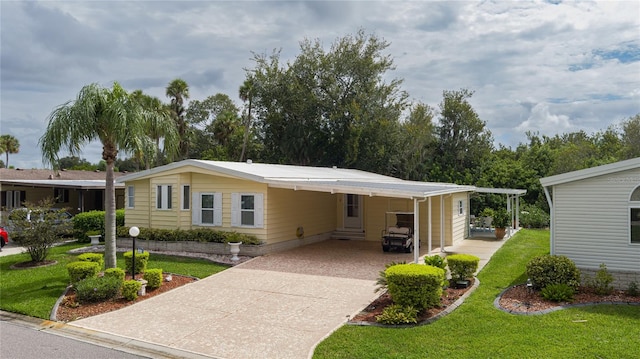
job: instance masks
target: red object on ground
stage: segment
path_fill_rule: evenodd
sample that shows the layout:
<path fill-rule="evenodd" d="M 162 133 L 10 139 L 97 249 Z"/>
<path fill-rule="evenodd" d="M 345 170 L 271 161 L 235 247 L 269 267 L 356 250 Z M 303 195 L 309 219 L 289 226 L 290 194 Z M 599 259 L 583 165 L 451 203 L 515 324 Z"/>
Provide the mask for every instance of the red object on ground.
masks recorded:
<path fill-rule="evenodd" d="M 0 227 L 0 243 L 2 247 L 6 244 L 8 244 L 8 233 L 5 229 L 4 227 Z"/>

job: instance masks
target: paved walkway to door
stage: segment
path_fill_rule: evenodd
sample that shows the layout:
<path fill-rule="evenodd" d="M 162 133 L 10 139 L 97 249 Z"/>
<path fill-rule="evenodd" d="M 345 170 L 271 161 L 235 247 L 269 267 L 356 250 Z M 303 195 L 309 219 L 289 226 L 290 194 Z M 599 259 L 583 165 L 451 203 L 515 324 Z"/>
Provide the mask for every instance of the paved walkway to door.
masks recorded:
<path fill-rule="evenodd" d="M 308 358 L 319 342 L 367 305 L 375 298 L 375 280 L 385 264 L 394 261 L 412 262 L 414 254 L 398 253 L 383 253 L 378 242 L 329 240 L 288 251 L 262 256 L 217 274 L 114 312 L 71 322 L 70 325 L 217 358 Z M 458 246 L 445 248 L 446 252 L 463 252 L 480 256 L 482 266 L 504 241 L 465 240 Z"/>

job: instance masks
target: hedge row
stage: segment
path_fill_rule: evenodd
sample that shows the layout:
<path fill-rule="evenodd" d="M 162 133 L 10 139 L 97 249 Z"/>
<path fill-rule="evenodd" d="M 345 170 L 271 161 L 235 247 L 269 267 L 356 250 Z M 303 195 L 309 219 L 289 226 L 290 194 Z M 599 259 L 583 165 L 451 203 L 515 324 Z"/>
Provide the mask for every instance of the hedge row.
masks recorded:
<path fill-rule="evenodd" d="M 90 231 L 97 231 L 104 239 L 105 217 L 105 211 L 91 211 L 79 213 L 73 217 L 73 236 L 80 242 L 89 242 L 90 238 L 85 234 Z M 120 227 L 124 226 L 125 220 L 125 209 L 116 210 L 116 227 Z"/>
<path fill-rule="evenodd" d="M 235 232 L 221 231 L 204 228 L 200 228 L 191 230 L 171 229 L 160 229 L 140 228 L 140 233 L 136 239 L 160 241 L 188 241 L 218 243 L 240 242 L 253 245 L 261 244 L 261 241 L 254 236 Z M 129 227 L 117 227 L 117 236 L 126 238 L 130 237 L 129 232 Z"/>

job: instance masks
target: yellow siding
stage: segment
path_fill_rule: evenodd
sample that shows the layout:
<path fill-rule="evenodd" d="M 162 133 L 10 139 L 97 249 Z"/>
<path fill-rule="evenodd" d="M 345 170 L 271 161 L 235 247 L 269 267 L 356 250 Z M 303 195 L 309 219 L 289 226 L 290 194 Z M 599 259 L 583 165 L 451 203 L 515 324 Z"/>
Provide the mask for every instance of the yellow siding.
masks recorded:
<path fill-rule="evenodd" d="M 451 196 L 450 205 L 452 211 L 446 212 L 451 214 L 451 228 L 452 238 L 447 243 L 447 245 L 452 245 L 457 242 L 465 238 L 465 234 L 466 230 L 468 205 L 467 200 L 467 193 L 456 193 Z M 463 205 L 463 212 L 461 215 L 459 212 L 459 201 L 462 201 Z"/>
<path fill-rule="evenodd" d="M 125 204 L 125 225 L 130 227 L 135 226 L 146 228 L 150 228 L 150 201 L 149 180 L 139 180 L 137 181 L 131 181 L 126 183 L 126 187 L 133 185 L 134 187 L 134 208 L 128 208 L 128 203 Z"/>
<path fill-rule="evenodd" d="M 333 195 L 328 193 L 270 188 L 268 192 L 269 201 L 265 203 L 265 208 L 268 213 L 268 226 L 267 235 L 270 243 L 274 243 L 295 239 L 297 227 L 303 227 L 305 237 L 331 232 L 336 229 L 336 215 L 335 210 L 336 198 L 342 195 Z"/>
<path fill-rule="evenodd" d="M 210 174 L 192 173 L 191 182 L 191 192 L 217 192 L 222 193 L 223 217 L 223 226 L 214 228 L 219 230 L 234 231 L 254 235 L 259 239 L 265 241 L 267 240 L 267 233 L 266 229 L 269 225 L 269 210 L 268 205 L 269 201 L 269 197 L 266 184 L 234 178 L 218 176 L 214 176 Z M 231 193 L 262 193 L 264 196 L 264 224 L 263 228 L 243 228 L 231 226 Z M 183 225 L 183 228 L 196 228 L 197 226 L 190 226 Z M 191 223 L 189 218 L 189 224 Z"/>

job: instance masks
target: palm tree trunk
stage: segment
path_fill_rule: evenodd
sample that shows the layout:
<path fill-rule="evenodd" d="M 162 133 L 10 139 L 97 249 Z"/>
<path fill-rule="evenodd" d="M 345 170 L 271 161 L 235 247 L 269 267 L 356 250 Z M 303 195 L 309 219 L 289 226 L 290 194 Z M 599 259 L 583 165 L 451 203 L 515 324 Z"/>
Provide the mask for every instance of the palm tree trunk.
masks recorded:
<path fill-rule="evenodd" d="M 105 269 L 110 268 L 116 268 L 116 225 L 115 210 L 116 212 L 115 199 L 114 172 L 114 163 L 113 159 L 106 159 L 106 170 L 105 197 Z"/>

